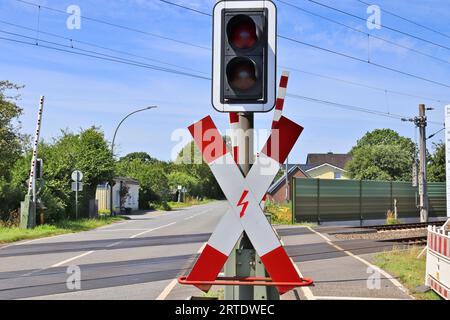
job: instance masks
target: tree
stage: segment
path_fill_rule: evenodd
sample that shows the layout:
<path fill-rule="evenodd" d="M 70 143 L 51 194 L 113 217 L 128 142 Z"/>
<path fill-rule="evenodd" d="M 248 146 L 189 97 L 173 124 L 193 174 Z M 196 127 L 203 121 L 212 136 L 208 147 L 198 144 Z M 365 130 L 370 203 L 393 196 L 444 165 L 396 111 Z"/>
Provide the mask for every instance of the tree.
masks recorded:
<path fill-rule="evenodd" d="M 133 152 L 120 159 L 120 161 L 129 161 L 134 160 L 136 159 L 142 161 L 140 162 L 152 163 L 156 163 L 160 162 L 156 159 L 151 157 L 148 153 L 144 152 Z"/>
<path fill-rule="evenodd" d="M 446 147 L 444 142 L 440 141 L 439 143 L 434 143 L 433 146 L 435 150 L 434 154 L 428 155 L 428 170 L 427 175 L 428 173 L 427 180 L 430 182 L 446 182 L 446 157 L 445 152 L 446 154 L 445 147 Z"/>
<path fill-rule="evenodd" d="M 170 190 L 167 176 L 169 164 L 159 161 L 153 163 L 151 162 L 142 161 L 139 158 L 125 157 L 116 164 L 116 172 L 118 175 L 133 178 L 139 181 L 140 185 L 139 206 L 143 209 L 147 209 L 149 206 L 149 202 L 167 201 L 170 197 Z"/>
<path fill-rule="evenodd" d="M 76 134 L 65 131 L 51 143 L 41 142 L 38 149 L 39 157 L 44 160 L 44 174 L 45 186 L 41 194 L 44 205 L 48 208 L 47 213 L 47 220 L 58 220 L 74 216 L 75 208 L 74 194 L 71 189 L 71 173 L 75 170 L 81 170 L 84 176 L 83 181 L 84 186 L 79 198 L 81 216 L 87 216 L 90 200 L 95 198 L 97 185 L 112 178 L 114 174 L 114 161 L 110 150 L 102 132 L 97 128 L 93 127 Z M 22 194 L 25 192 L 31 158 L 31 152 L 27 152 L 24 156 L 17 161 L 12 171 L 12 184 L 22 189 Z"/>
<path fill-rule="evenodd" d="M 0 81 L 0 179 L 5 179 L 7 182 L 10 178 L 10 171 L 14 164 L 20 157 L 24 148 L 25 137 L 19 133 L 20 126 L 20 122 L 16 122 L 19 124 L 14 124 L 22 113 L 22 109 L 16 103 L 20 96 L 19 95 L 13 96 L 8 96 L 6 92 L 12 90 L 20 90 L 22 87 L 7 81 Z"/>
<path fill-rule="evenodd" d="M 352 156 L 352 160 L 347 164 L 346 169 L 351 179 L 364 180 L 407 181 L 412 180 L 412 165 L 415 153 L 415 145 L 411 139 L 401 136 L 393 130 L 389 129 L 378 129 L 368 133 L 361 139 L 357 143 L 350 152 Z"/>

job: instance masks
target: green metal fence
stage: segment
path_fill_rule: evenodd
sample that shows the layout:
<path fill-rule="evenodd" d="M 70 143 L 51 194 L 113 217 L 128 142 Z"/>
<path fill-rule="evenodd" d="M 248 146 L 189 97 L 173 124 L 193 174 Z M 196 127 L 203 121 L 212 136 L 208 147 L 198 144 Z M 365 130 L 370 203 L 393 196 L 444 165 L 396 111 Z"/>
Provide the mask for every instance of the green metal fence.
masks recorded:
<path fill-rule="evenodd" d="M 403 182 L 363 181 L 353 180 L 331 180 L 297 178 L 293 180 L 293 204 L 295 221 L 314 222 L 364 220 L 385 219 L 388 210 L 394 210 L 394 200 L 397 199 L 397 210 L 399 219 L 419 216 L 417 188 L 411 186 L 411 183 Z M 429 205 L 429 217 L 435 217 L 446 216 L 446 190 L 445 183 L 428 183 Z"/>

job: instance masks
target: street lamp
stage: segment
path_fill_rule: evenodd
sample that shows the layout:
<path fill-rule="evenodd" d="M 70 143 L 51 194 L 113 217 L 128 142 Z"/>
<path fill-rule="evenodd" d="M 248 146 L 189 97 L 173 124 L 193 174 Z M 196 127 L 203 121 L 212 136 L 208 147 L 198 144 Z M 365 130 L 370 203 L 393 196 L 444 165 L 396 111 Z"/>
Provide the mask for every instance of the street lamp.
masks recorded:
<path fill-rule="evenodd" d="M 115 141 L 118 131 L 123 123 L 130 117 L 135 114 L 138 113 L 149 110 L 157 108 L 157 106 L 149 106 L 144 108 L 143 108 L 130 113 L 123 118 L 117 126 L 113 137 L 111 148 L 112 155 L 114 158 L 114 151 Z M 110 207 L 111 217 L 113 214 L 113 189 L 114 183 L 113 181 L 110 187 Z"/>

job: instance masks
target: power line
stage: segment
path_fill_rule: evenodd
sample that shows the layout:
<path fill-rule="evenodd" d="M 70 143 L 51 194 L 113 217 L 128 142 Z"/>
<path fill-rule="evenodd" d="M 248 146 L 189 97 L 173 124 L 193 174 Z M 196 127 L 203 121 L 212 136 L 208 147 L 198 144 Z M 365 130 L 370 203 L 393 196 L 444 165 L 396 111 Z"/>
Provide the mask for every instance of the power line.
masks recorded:
<path fill-rule="evenodd" d="M 371 62 L 370 60 L 366 60 L 340 52 L 304 42 L 287 36 L 279 35 L 278 37 L 289 41 L 307 46 L 312 48 L 330 53 L 353 60 L 365 63 L 387 70 L 404 75 L 410 77 L 427 82 L 435 84 L 441 86 L 445 87 L 450 88 L 450 85 L 420 76 L 390 67 L 377 63 Z"/>
<path fill-rule="evenodd" d="M 278 37 L 283 39 L 292 41 L 301 44 L 317 49 L 342 56 L 343 57 L 361 62 L 367 63 L 377 67 L 411 77 L 445 87 L 450 88 L 450 85 L 432 80 L 393 68 L 376 63 L 370 61 L 355 57 L 335 51 L 300 41 L 286 36 L 278 35 Z M 177 6 L 173 2 L 165 1 L 168 4 Z M 277 0 L 286 4 L 290 4 L 285 1 Z M 184 9 L 193 9 L 185 6 L 181 6 L 182 8 L 187 7 Z M 202 11 L 201 13 L 205 15 L 212 16 Z M 448 61 L 442 60 L 441 61 L 448 63 Z M 359 32 L 361 30 L 354 29 Z M 417 50 L 409 48 L 412 50 L 417 51 Z M 425 53 L 419 52 L 423 55 Z M 434 98 L 430 100 L 435 100 Z M 432 56 L 437 59 L 436 57 Z"/>
<path fill-rule="evenodd" d="M 441 58 L 437 57 L 419 50 L 403 45 L 397 43 L 382 37 L 370 34 L 341 22 L 313 12 L 303 8 L 297 5 L 281 0 L 276 0 L 279 2 L 286 5 L 308 14 L 330 22 L 344 27 L 356 32 L 364 35 L 387 43 L 394 46 L 413 52 L 417 54 L 425 56 L 443 63 L 450 64 L 450 61 L 445 60 Z"/>
<path fill-rule="evenodd" d="M 131 60 L 125 60 L 121 58 L 116 58 L 112 56 L 106 56 L 103 54 L 91 51 L 83 50 L 84 52 L 77 52 L 72 50 L 81 50 L 83 49 L 76 49 L 69 47 L 71 49 L 58 48 L 51 46 L 38 43 L 24 41 L 10 38 L 0 37 L 0 40 L 3 40 L 31 46 L 44 48 L 61 52 L 88 57 L 111 62 L 119 63 L 132 66 L 155 70 L 193 77 L 196 78 L 211 81 L 211 78 L 204 77 L 192 74 L 185 73 L 149 65 L 138 62 L 134 62 Z M 386 117 L 398 120 L 404 119 L 405 117 L 397 114 L 387 113 L 376 110 L 329 101 L 299 95 L 290 93 L 287 96 L 294 98 L 327 105 L 332 106 L 350 111 L 361 112 L 373 115 Z M 32 40 L 36 40 L 34 38 L 26 36 L 20 35 L 19 36 Z M 38 41 L 52 44 L 53 43 L 42 39 Z M 429 121 L 429 123 L 442 125 L 441 123 Z M 14 35 L 14 33 L 5 32 L 0 30 L 0 32 Z M 68 47 L 57 43 L 55 44 L 64 47 Z"/>
<path fill-rule="evenodd" d="M 415 35 L 405 32 L 389 26 L 387 25 L 381 25 L 374 23 L 374 25 L 385 28 L 392 31 L 421 41 L 427 43 L 431 44 L 435 46 L 443 48 L 443 49 L 450 50 L 450 47 L 431 41 Z M 329 9 L 346 15 L 363 21 L 367 21 L 367 19 L 363 17 L 358 16 L 349 12 L 331 6 L 314 0 L 305 0 L 318 5 Z"/>
<path fill-rule="evenodd" d="M 170 63 L 156 59 L 138 55 L 128 52 L 120 50 L 114 49 L 84 41 L 78 40 L 74 38 L 70 38 L 56 34 L 40 30 L 39 31 L 40 33 L 46 35 L 65 40 L 70 42 L 72 48 L 77 49 L 72 45 L 75 43 L 81 44 L 100 49 L 109 51 L 142 59 L 155 62 L 166 65 L 186 70 L 197 72 L 203 74 L 208 74 L 208 73 L 200 71 L 190 68 Z M 5 21 L 0 19 L 0 23 L 14 27 L 32 32 L 36 32 L 36 29 L 13 23 Z"/>
<path fill-rule="evenodd" d="M 41 34 L 47 35 L 68 41 L 70 42 L 72 48 L 77 49 L 73 47 L 73 43 L 79 43 L 96 48 L 109 51 L 142 59 L 159 63 L 166 65 L 175 67 L 207 75 L 208 73 L 178 65 L 159 60 L 130 53 L 125 51 L 113 49 L 108 47 L 102 46 L 97 45 L 89 42 L 79 40 L 40 30 Z M 331 80 L 371 89 L 395 94 L 405 96 L 433 101 L 440 103 L 445 103 L 447 102 L 438 99 L 415 95 L 387 89 L 380 88 L 338 78 L 320 74 L 306 71 L 287 66 L 280 66 L 289 70 L 303 73 Z M 0 19 L 0 23 L 26 30 L 32 32 L 36 32 L 36 29 L 13 23 L 5 21 Z"/>
<path fill-rule="evenodd" d="M 46 48 L 74 54 L 82 55 L 95 58 L 109 61 L 113 62 L 122 63 L 135 66 L 140 67 L 162 71 L 166 71 L 164 69 L 156 66 L 146 65 L 136 61 L 121 59 L 123 58 L 108 56 L 113 58 L 105 58 L 105 55 L 101 53 L 83 50 L 87 52 L 91 52 L 94 54 L 83 54 L 69 50 L 62 50 L 54 47 L 39 45 L 42 47 Z M 211 79 L 207 77 L 203 77 L 191 74 L 183 73 L 173 70 L 167 69 L 166 73 L 167 72 L 192 76 L 197 78 L 209 80 Z M 36 44 L 26 42 L 8 38 L 1 38 L 2 40 L 11 41 L 24 44 L 36 46 Z M 379 115 L 380 111 L 372 110 L 365 109 L 370 113 Z M 343 105 L 337 103 L 327 102 L 336 105 Z M 79 49 L 71 47 L 71 49 L 81 50 L 83 49 Z M 360 111 L 365 108 L 358 108 L 361 109 L 356 111 Z M 357 58 L 359 60 L 365 62 L 364 60 Z M 441 101 L 436 99 L 429 99 L 432 100 Z M 19 1 L 23 2 L 23 0 L 15 0 Z M 328 49 L 321 48 L 327 51 Z M 391 116 L 392 118 L 392 114 L 387 114 Z M 297 42 L 299 40 L 293 40 Z M 309 99 L 314 99 L 313 97 Z"/>
<path fill-rule="evenodd" d="M 23 44 L 35 47 L 40 47 L 44 48 L 72 54 L 77 55 L 89 57 L 102 60 L 135 66 L 158 71 L 180 75 L 188 76 L 189 77 L 207 80 L 211 80 L 211 78 L 190 73 L 178 71 L 173 69 L 163 68 L 158 66 L 147 64 L 137 61 L 122 58 L 98 52 L 76 48 L 69 46 L 44 40 L 40 39 L 39 42 L 32 42 L 28 42 L 10 38 L 0 37 L 0 41 L 1 40 Z M 27 36 L 4 31 L 0 30 L 0 34 L 1 33 L 12 35 L 31 40 L 35 40 L 35 38 Z M 61 48 L 54 47 L 49 45 L 44 45 L 40 43 L 41 42 L 54 45 L 61 47 Z"/>
<path fill-rule="evenodd" d="M 195 44 L 191 42 L 184 41 L 168 37 L 142 30 L 135 28 L 122 25 L 86 16 L 83 15 L 82 18 L 87 20 L 106 25 L 125 30 L 138 33 L 165 40 L 173 42 L 180 44 L 189 46 L 205 50 L 212 50 L 208 47 L 204 46 Z M 68 13 L 62 10 L 46 6 L 23 0 L 15 0 L 15 1 L 26 4 L 32 6 L 63 14 L 68 16 Z"/>
<path fill-rule="evenodd" d="M 417 95 L 388 89 L 378 87 L 364 84 L 359 82 L 352 81 L 327 75 L 312 72 L 300 69 L 295 68 L 288 66 L 281 65 L 279 67 L 292 71 L 306 74 L 338 82 L 340 82 L 352 85 L 366 88 L 387 93 L 385 92 L 403 96 L 414 98 L 427 100 L 432 101 L 439 103 L 450 103 L 450 101 L 447 101 L 434 98 Z"/>
<path fill-rule="evenodd" d="M 445 130 L 446 129 L 445 127 L 443 128 L 429 136 L 427 139 L 427 140 L 431 139 L 441 132 Z"/>
<path fill-rule="evenodd" d="M 328 105 L 334 107 L 351 111 L 360 112 L 380 116 L 394 119 L 401 120 L 405 118 L 404 116 L 390 113 L 383 112 L 376 110 L 357 106 L 345 104 L 316 98 L 308 97 L 292 93 L 288 93 L 287 96 L 292 98 L 320 104 Z M 429 123 L 438 125 L 442 125 L 442 123 L 431 121 Z"/>
<path fill-rule="evenodd" d="M 392 12 L 393 11 L 389 11 L 384 8 L 383 7 L 383 12 L 403 20 L 420 27 L 427 30 L 435 33 L 450 39 L 450 36 L 442 32 L 424 25 L 424 24 L 419 23 L 410 19 L 404 17 Z M 355 0 L 357 1 L 368 6 L 372 5 L 362 0 Z"/>
<path fill-rule="evenodd" d="M 172 5 L 181 8 L 198 13 L 204 15 L 208 16 L 212 16 L 212 15 L 206 12 L 201 11 L 197 9 L 176 3 L 170 1 L 162 0 L 156 0 L 170 5 Z"/>
<path fill-rule="evenodd" d="M 374 66 L 387 70 L 399 73 L 400 74 L 416 78 L 417 79 L 445 87 L 450 88 L 450 85 L 449 85 L 429 79 L 409 73 L 386 66 L 368 61 L 355 57 L 335 51 L 307 43 L 285 36 L 279 35 L 278 37 L 311 47 L 317 49 L 342 56 L 356 61 L 368 63 Z M 115 24 L 101 20 L 91 18 L 84 16 L 84 18 L 90 19 L 90 20 L 116 27 L 125 29 L 131 31 L 147 34 L 147 32 L 133 28 L 128 27 Z M 59 12 L 67 13 L 61 10 L 52 8 L 45 6 L 41 6 L 31 2 L 23 0 L 14 0 L 19 2 Z M 183 41 L 172 39 L 174 41 L 183 43 Z M 190 43 L 190 45 L 200 47 L 200 46 Z M 205 49 L 210 50 L 212 49 L 203 47 Z M 166 2 L 169 4 L 174 4 L 171 2 Z M 306 0 L 309 1 L 314 1 L 312 0 Z"/>

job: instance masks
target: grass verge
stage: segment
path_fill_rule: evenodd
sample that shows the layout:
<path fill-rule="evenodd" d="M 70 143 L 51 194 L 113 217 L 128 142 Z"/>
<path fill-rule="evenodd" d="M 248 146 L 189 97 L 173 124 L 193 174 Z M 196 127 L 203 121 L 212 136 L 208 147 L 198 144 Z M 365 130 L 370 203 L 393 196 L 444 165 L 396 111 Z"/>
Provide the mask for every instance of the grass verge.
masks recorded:
<path fill-rule="evenodd" d="M 181 203 L 175 202 L 168 202 L 168 205 L 172 208 L 170 209 L 175 210 L 188 207 L 199 205 L 207 204 L 213 201 L 213 200 L 208 199 L 200 200 L 194 199 L 190 199 L 185 202 L 179 202 Z"/>
<path fill-rule="evenodd" d="M 437 294 L 432 291 L 425 293 L 419 293 L 415 291 L 415 288 L 424 284 L 425 271 L 426 267 L 426 259 L 425 255 L 418 259 L 416 258 L 423 249 L 419 247 L 413 247 L 409 249 L 403 250 L 395 249 L 391 251 L 376 254 L 375 259 L 375 264 L 389 273 L 393 276 L 398 278 L 400 282 L 404 285 L 415 298 L 421 300 L 442 300 Z"/>
<path fill-rule="evenodd" d="M 85 219 L 74 221 L 67 220 L 52 224 L 47 224 L 31 229 L 26 229 L 26 230 L 15 227 L 5 227 L 0 225 L 0 244 L 16 242 L 22 240 L 29 240 L 65 234 L 91 230 L 97 228 L 123 220 L 121 217 L 108 217 L 101 219 Z"/>
<path fill-rule="evenodd" d="M 281 204 L 276 203 L 268 201 L 265 208 L 265 212 L 271 215 L 271 219 L 273 224 L 280 225 L 293 225 L 293 218 L 292 220 L 293 215 L 291 207 L 291 203 Z M 295 226 L 313 227 L 317 226 L 317 224 L 305 222 L 295 222 Z"/>

